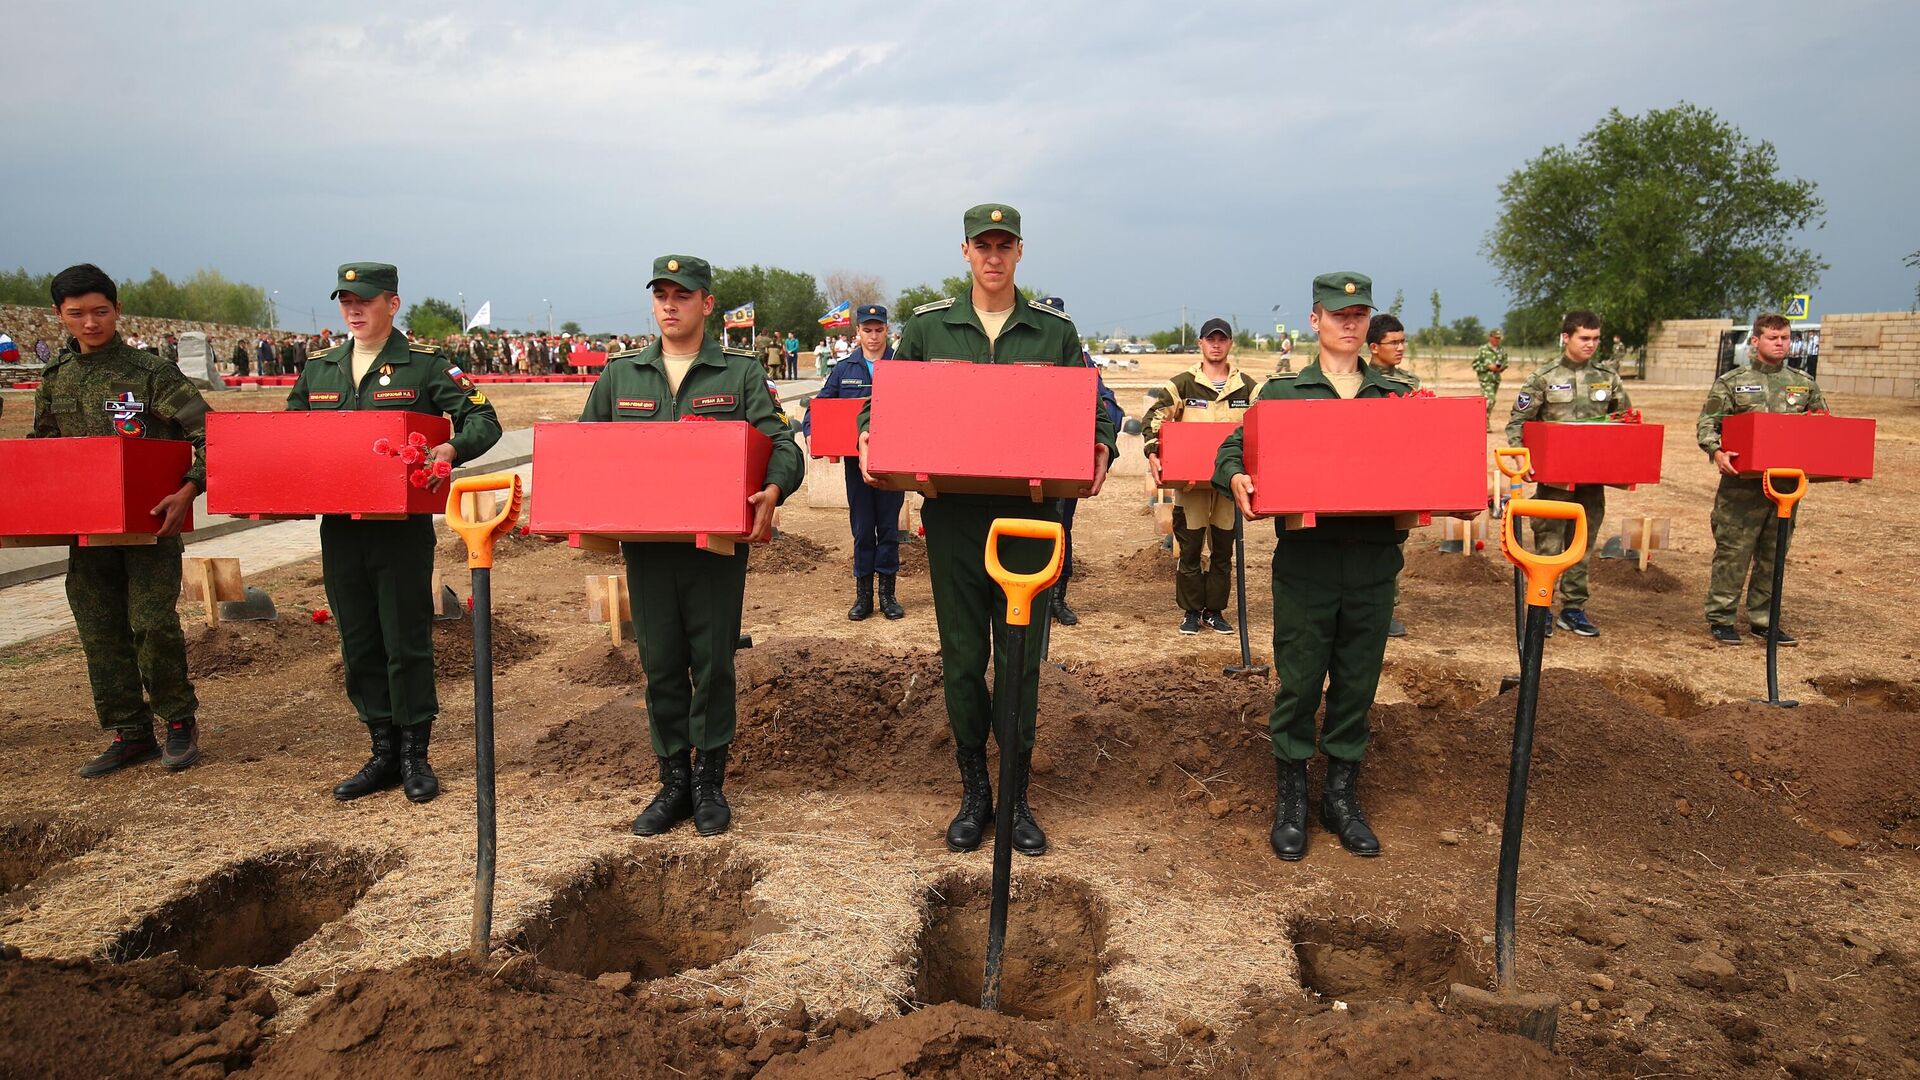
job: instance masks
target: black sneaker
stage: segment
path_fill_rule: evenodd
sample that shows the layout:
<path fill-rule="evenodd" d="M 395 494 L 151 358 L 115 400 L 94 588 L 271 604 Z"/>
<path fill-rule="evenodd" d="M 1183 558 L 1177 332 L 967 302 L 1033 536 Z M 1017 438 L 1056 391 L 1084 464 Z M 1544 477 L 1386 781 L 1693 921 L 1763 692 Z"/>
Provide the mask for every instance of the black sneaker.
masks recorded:
<path fill-rule="evenodd" d="M 1732 625 L 1710 624 L 1710 635 L 1717 644 L 1737 646 L 1742 643 L 1740 635 Z"/>
<path fill-rule="evenodd" d="M 1779 645 L 1783 647 L 1797 646 L 1797 639 L 1782 628 L 1779 632 Z M 1769 631 L 1764 628 L 1753 628 L 1751 632 L 1758 639 L 1763 642 L 1769 640 Z"/>
<path fill-rule="evenodd" d="M 1184 635 L 1197 635 L 1201 629 L 1201 617 L 1199 612 L 1193 611 L 1187 611 L 1179 628 L 1179 632 Z"/>
<path fill-rule="evenodd" d="M 200 758 L 197 740 L 197 722 L 193 720 L 170 722 L 162 753 L 162 763 L 165 768 L 176 771 L 184 769 L 194 764 Z"/>
<path fill-rule="evenodd" d="M 161 747 L 150 732 L 131 734 L 123 731 L 118 733 L 109 747 L 81 768 L 80 775 L 87 778 L 98 778 L 127 767 L 144 763 L 161 756 Z"/>
<path fill-rule="evenodd" d="M 1202 612 L 1201 619 L 1203 625 L 1208 629 L 1220 634 L 1231 634 L 1235 632 L 1235 628 L 1220 612 L 1208 610 Z"/>
<path fill-rule="evenodd" d="M 1584 637 L 1599 637 L 1599 630 L 1588 618 L 1583 609 L 1573 608 L 1563 608 L 1556 621 L 1556 625 Z"/>

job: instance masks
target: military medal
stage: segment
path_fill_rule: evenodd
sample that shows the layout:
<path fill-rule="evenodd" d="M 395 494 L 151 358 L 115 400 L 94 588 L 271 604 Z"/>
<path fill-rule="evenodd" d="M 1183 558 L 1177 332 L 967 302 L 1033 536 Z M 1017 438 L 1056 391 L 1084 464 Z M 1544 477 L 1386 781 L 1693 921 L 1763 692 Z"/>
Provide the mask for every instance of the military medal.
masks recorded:
<path fill-rule="evenodd" d="M 378 384 L 382 386 L 386 386 L 390 384 L 391 380 L 390 376 L 382 374 L 378 380 Z"/>

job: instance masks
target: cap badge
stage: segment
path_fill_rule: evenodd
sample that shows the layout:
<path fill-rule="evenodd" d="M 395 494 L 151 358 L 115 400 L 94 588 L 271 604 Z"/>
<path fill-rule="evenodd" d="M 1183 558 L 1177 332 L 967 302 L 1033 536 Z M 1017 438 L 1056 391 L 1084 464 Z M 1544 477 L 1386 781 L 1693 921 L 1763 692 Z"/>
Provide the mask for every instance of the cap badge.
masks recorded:
<path fill-rule="evenodd" d="M 993 222 L 1001 222 L 1003 219 L 1003 211 L 996 209 L 991 212 L 990 217 Z"/>
<path fill-rule="evenodd" d="M 670 272 L 678 272 L 679 266 L 677 259 L 670 259 L 667 263 L 667 270 Z"/>
<path fill-rule="evenodd" d="M 357 272 L 352 269 L 345 270 L 344 278 L 348 281 L 354 281 L 357 277 Z"/>
<path fill-rule="evenodd" d="M 1347 282 L 1344 286 L 1344 292 L 1350 295 L 1356 293 L 1358 287 L 1352 282 Z"/>

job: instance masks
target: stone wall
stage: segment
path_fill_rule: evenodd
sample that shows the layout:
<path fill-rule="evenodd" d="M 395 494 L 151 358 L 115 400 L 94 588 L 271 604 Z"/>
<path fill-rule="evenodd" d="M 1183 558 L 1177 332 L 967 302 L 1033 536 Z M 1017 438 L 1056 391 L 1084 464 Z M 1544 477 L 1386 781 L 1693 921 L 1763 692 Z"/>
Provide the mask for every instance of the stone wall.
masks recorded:
<path fill-rule="evenodd" d="M 1920 314 L 1908 312 L 1828 315 L 1821 319 L 1821 343 L 1817 380 L 1823 389 L 1837 393 L 1878 395 L 1912 399 L 1920 396 Z"/>
<path fill-rule="evenodd" d="M 136 316 L 122 315 L 119 325 L 122 336 L 130 339 L 137 336 L 156 346 L 163 342 L 166 335 L 194 331 L 205 333 L 223 363 L 231 354 L 235 340 L 245 340 L 251 353 L 253 343 L 266 329 Z M 63 347 L 67 337 L 64 328 L 49 306 L 44 308 L 0 304 L 0 331 L 9 334 L 19 346 L 25 363 L 36 361 L 36 342 L 45 341 L 52 353 L 56 353 Z M 288 332 L 281 331 L 271 334 L 277 340 Z"/>
<path fill-rule="evenodd" d="M 1657 324 L 1649 337 L 1646 352 L 1646 378 L 1648 382 L 1703 386 L 1712 381 L 1716 373 L 1719 343 L 1722 333 L 1734 326 L 1731 318 L 1682 320 Z"/>

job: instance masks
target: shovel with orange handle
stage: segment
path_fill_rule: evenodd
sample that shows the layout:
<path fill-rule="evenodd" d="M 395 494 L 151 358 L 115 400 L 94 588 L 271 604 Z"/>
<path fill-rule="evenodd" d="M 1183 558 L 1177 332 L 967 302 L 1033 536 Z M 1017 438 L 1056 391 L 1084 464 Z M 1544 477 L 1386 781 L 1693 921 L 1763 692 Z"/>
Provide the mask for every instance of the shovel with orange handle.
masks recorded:
<path fill-rule="evenodd" d="M 1507 491 L 1502 505 L 1508 507 L 1519 498 L 1526 477 L 1531 471 L 1530 449 L 1522 447 L 1507 447 L 1495 450 L 1495 465 L 1508 480 Z M 1513 573 L 1516 653 L 1521 651 L 1524 638 L 1525 624 L 1524 576 L 1517 564 Z M 1518 686 L 1519 676 L 1503 676 L 1499 689 L 1503 694 Z M 1511 511 L 1503 510 L 1494 514 L 1496 519 Z"/>
<path fill-rule="evenodd" d="M 1012 676 L 1001 680 L 1003 701 L 996 703 L 995 735 L 999 748 L 999 791 L 993 849 L 991 906 L 980 1007 L 990 1011 L 998 1010 L 1002 976 L 1001 970 L 1009 902 L 1012 847 L 1011 843 L 1020 774 L 1028 767 L 1028 755 L 1021 743 L 1018 720 L 1024 688 L 1025 640 L 1036 599 L 1056 582 L 1061 571 L 1064 528 L 1057 522 L 1018 518 L 999 518 L 992 521 L 985 547 L 986 570 L 1007 597 L 1007 651 L 995 657 L 995 664 L 1013 664 Z M 1003 536 L 1047 541 L 1051 545 L 1048 561 L 1042 569 L 1027 574 L 1008 571 L 1000 561 L 998 546 Z"/>
<path fill-rule="evenodd" d="M 521 478 L 507 472 L 455 478 L 449 492 L 446 523 L 466 544 L 472 580 L 476 770 L 477 853 L 475 877 L 475 899 L 469 948 L 474 959 L 485 959 L 490 946 L 497 841 L 496 836 L 490 576 L 495 542 L 515 528 L 522 502 Z M 509 491 L 490 518 L 478 521 L 468 520 L 462 502 L 467 493 Z"/>
<path fill-rule="evenodd" d="M 1497 877 L 1495 937 L 1496 989 L 1494 994 L 1456 984 L 1449 993 L 1449 1004 L 1504 1015 L 1526 1036 L 1551 1048 L 1557 1026 L 1558 1001 L 1551 995 L 1518 993 L 1514 969 L 1517 876 L 1545 637 L 1555 585 L 1561 574 L 1584 556 L 1588 539 L 1584 508 L 1572 502 L 1520 499 L 1509 502 L 1502 530 L 1502 551 L 1524 577 L 1523 596 L 1526 609 L 1521 649 L 1521 668 Z M 1556 555 L 1539 555 L 1526 550 L 1517 540 L 1517 521 L 1522 518 L 1570 520 L 1576 524 L 1570 547 Z"/>
<path fill-rule="evenodd" d="M 1789 468 L 1768 468 L 1763 475 L 1763 489 L 1768 498 L 1775 504 L 1777 527 L 1767 639 L 1767 676 L 1768 696 L 1763 703 L 1784 708 L 1798 707 L 1798 700 L 1782 699 L 1779 694 L 1778 657 L 1781 629 L 1782 594 L 1788 545 L 1793 525 L 1796 504 L 1807 492 L 1807 479 L 1803 470 Z M 1794 480 L 1796 485 L 1790 490 L 1781 490 L 1776 480 Z"/>

